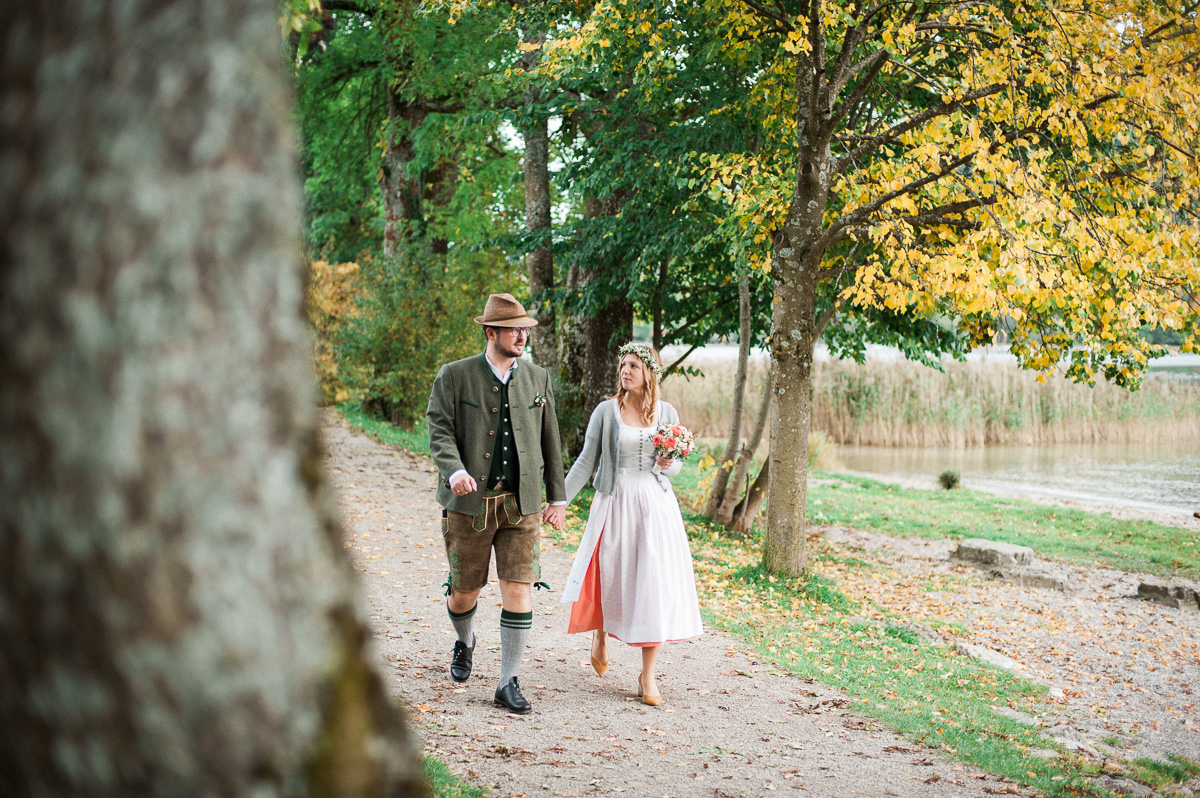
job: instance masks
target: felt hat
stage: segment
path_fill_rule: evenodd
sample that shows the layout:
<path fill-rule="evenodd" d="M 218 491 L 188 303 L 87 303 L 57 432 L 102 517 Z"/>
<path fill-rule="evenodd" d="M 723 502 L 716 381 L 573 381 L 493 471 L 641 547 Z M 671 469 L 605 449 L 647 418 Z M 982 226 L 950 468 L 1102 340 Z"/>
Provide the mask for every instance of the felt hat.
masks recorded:
<path fill-rule="evenodd" d="M 532 327 L 538 324 L 537 320 L 527 315 L 525 308 L 510 294 L 506 293 L 490 294 L 487 300 L 483 315 L 475 317 L 474 321 L 482 325 L 500 327 Z"/>

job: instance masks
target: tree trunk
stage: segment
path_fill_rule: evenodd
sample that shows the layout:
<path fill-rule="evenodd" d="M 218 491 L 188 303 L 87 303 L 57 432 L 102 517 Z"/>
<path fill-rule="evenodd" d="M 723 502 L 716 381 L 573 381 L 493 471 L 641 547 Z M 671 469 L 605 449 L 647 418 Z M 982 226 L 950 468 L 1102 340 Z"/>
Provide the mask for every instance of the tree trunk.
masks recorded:
<path fill-rule="evenodd" d="M 15 4 L 0 19 L 0 71 L 5 111 L 0 117 L 0 521 L 0 721 L 0 793 L 17 796 L 426 796 L 418 750 L 401 714 L 389 700 L 344 549 L 335 498 L 321 471 L 315 391 L 302 312 L 301 207 L 288 102 L 291 89 L 280 58 L 276 4 L 257 0 L 97 3 L 84 12 L 63 13 L 37 3 Z"/>
<path fill-rule="evenodd" d="M 605 305 L 585 314 L 573 314 L 563 322 L 560 372 L 568 385 L 578 385 L 578 407 L 581 427 L 585 427 L 592 408 L 615 390 L 619 344 L 632 339 L 633 304 L 626 296 L 614 296 Z M 590 268 L 571 266 L 569 286 L 573 292 L 584 290 L 590 281 L 611 277 L 622 265 L 617 262 L 601 262 Z M 622 199 L 616 196 L 601 198 L 585 197 L 584 216 L 588 219 L 614 215 L 620 210 Z"/>
<path fill-rule="evenodd" d="M 768 493 L 768 485 L 770 481 L 770 467 L 771 459 L 770 452 L 758 475 L 744 497 L 738 504 L 733 514 L 732 524 L 730 528 L 733 533 L 742 536 L 748 536 Z"/>
<path fill-rule="evenodd" d="M 764 543 L 764 563 L 769 571 L 794 576 L 802 574 L 806 566 L 805 536 L 808 442 L 811 408 L 811 379 L 816 330 L 816 298 L 822 255 L 815 245 L 823 230 L 823 213 L 828 205 L 828 190 L 835 170 L 826 132 L 820 126 L 827 115 L 808 104 L 820 94 L 810 88 L 822 79 L 810 56 L 797 57 L 797 180 L 792 203 L 782 229 L 774 235 L 772 257 L 775 278 L 771 346 L 776 378 L 774 407 L 771 424 L 771 485 L 768 498 L 767 527 Z"/>
<path fill-rule="evenodd" d="M 723 454 L 719 462 L 703 513 L 707 518 L 714 519 L 720 507 L 725 503 L 729 477 L 735 466 L 734 460 L 739 450 L 743 422 L 745 387 L 748 373 L 751 326 L 750 294 L 748 277 L 743 276 L 738 285 L 740 329 L 738 365 L 732 392 L 732 408 L 729 437 Z"/>
<path fill-rule="evenodd" d="M 669 258 L 664 256 L 660 261 L 659 266 L 658 280 L 654 303 L 652 321 L 652 347 L 661 352 L 663 345 L 663 316 L 662 299 L 668 289 L 669 275 Z"/>
<path fill-rule="evenodd" d="M 765 379 L 762 396 L 753 431 L 737 460 L 737 464 L 726 491 L 725 500 L 717 512 L 714 520 L 728 528 L 732 528 L 738 509 L 738 498 L 754 455 L 762 439 L 770 412 L 774 380 L 773 372 L 769 371 Z"/>
<path fill-rule="evenodd" d="M 427 220 L 433 209 L 441 209 L 444 213 L 452 203 L 457 187 L 457 180 L 459 169 L 458 152 L 452 152 L 437 163 L 424 177 L 423 200 L 416 210 L 421 214 L 420 227 L 427 230 Z M 428 253 L 437 256 L 447 256 L 450 248 L 450 240 L 444 237 L 444 230 L 440 235 L 436 234 L 427 235 Z"/>
<path fill-rule="evenodd" d="M 548 167 L 549 155 L 548 125 L 545 116 L 538 115 L 535 120 L 523 127 L 524 147 L 524 189 L 527 232 L 545 235 L 544 246 L 539 246 L 525 256 L 531 296 L 536 296 L 552 289 L 555 285 L 553 253 L 549 239 L 552 226 L 550 184 Z M 554 307 L 550 301 L 543 299 L 532 302 L 529 313 L 539 320 L 539 325 L 532 330 L 531 343 L 535 361 L 553 374 L 558 372 L 558 341 Z M 541 51 L 537 49 L 525 53 L 522 58 L 522 67 L 527 70 L 534 69 Z M 530 89 L 525 92 L 524 101 L 527 111 L 541 100 L 539 89 Z M 526 33 L 522 41 L 541 45 L 544 41 L 544 34 Z"/>
<path fill-rule="evenodd" d="M 385 257 L 395 256 L 408 241 L 423 234 L 424 219 L 422 210 L 424 183 L 424 176 L 411 166 L 415 153 L 412 134 L 423 122 L 426 115 L 422 109 L 398 99 L 390 86 L 387 91 L 389 110 L 387 142 L 382 162 L 380 178 L 384 215 L 384 233 L 383 252 Z"/>
<path fill-rule="evenodd" d="M 618 346 L 632 339 L 633 304 L 624 294 L 613 296 L 605 305 L 589 315 L 585 322 L 586 362 L 582 384 L 582 394 L 585 408 L 592 408 L 615 390 L 618 360 L 617 353 Z M 590 218 L 618 215 L 623 199 L 619 197 L 611 195 L 601 199 L 591 198 L 585 199 L 585 217 Z M 623 265 L 615 261 L 600 264 L 587 275 L 589 280 L 612 277 Z"/>

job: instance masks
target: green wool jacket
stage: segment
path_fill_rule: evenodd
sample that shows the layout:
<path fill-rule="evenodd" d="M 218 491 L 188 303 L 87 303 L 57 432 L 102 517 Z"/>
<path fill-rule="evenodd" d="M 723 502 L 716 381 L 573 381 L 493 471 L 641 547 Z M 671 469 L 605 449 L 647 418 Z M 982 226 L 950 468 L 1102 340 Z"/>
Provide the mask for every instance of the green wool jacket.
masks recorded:
<path fill-rule="evenodd" d="M 476 516 L 481 508 L 483 488 L 490 469 L 500 416 L 499 387 L 483 353 L 443 365 L 435 379 L 427 408 L 427 417 L 431 454 L 440 472 L 436 499 L 445 509 Z M 549 502 L 566 500 L 558 426 L 549 372 L 527 361 L 519 361 L 509 379 L 508 394 L 520 476 L 516 493 L 521 513 L 527 515 L 540 512 L 542 505 L 542 484 Z M 449 489 L 448 478 L 459 469 L 466 469 L 479 485 L 479 489 L 465 496 L 457 496 Z M 539 394 L 545 403 L 537 401 Z"/>

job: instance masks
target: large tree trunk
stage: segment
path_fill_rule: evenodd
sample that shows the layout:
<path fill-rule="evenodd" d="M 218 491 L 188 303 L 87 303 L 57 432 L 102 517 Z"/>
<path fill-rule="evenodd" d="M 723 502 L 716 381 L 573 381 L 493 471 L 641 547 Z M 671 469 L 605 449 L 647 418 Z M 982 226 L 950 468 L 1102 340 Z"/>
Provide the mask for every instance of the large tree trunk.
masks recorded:
<path fill-rule="evenodd" d="M 738 364 L 733 388 L 730 430 L 725 450 L 719 463 L 704 510 L 704 516 L 714 519 L 722 505 L 726 503 L 726 496 L 729 478 L 735 466 L 735 458 L 739 452 L 743 422 L 745 389 L 748 374 L 751 327 L 750 292 L 748 278 L 744 276 L 739 282 L 739 306 L 740 332 Z"/>
<path fill-rule="evenodd" d="M 301 312 L 300 199 L 274 3 L 258 0 L 97 3 L 68 12 L 38 3 L 13 4 L 0 20 L 0 74 L 4 99 L 0 122 L 0 542 L 0 726 L 0 794 L 17 796 L 425 795 L 419 757 L 402 715 L 387 697 L 343 547 L 334 498 L 320 471 L 314 384 Z"/>
<path fill-rule="evenodd" d="M 834 166 L 821 111 L 809 102 L 820 99 L 810 86 L 821 79 L 809 56 L 797 57 L 797 183 L 784 227 L 774 235 L 772 258 L 775 278 L 771 346 L 776 376 L 774 409 L 771 424 L 771 482 L 767 500 L 767 531 L 764 542 L 764 561 L 768 570 L 794 576 L 802 574 L 806 566 L 805 536 L 808 442 L 811 408 L 811 381 L 814 347 L 817 335 L 815 309 L 822 255 L 815 245 L 820 239 Z"/>
<path fill-rule="evenodd" d="M 423 213 L 424 175 L 412 166 L 415 154 L 412 136 L 423 122 L 426 115 L 423 109 L 397 98 L 390 86 L 387 91 L 389 108 L 387 141 L 380 170 L 380 184 L 383 201 L 384 219 L 384 233 L 383 250 L 385 258 L 396 255 L 406 242 L 423 235 L 424 220 Z"/>
<path fill-rule="evenodd" d="M 526 263 L 530 293 L 535 296 L 554 288 L 554 261 L 549 239 L 552 224 L 550 186 L 548 166 L 549 156 L 549 141 L 547 120 L 539 114 L 534 120 L 523 127 L 524 147 L 524 188 L 527 231 L 545 235 L 545 245 L 537 247 L 526 255 Z M 553 374 L 558 372 L 558 340 L 555 315 L 552 303 L 543 299 L 532 303 L 530 313 L 540 322 L 532 331 L 531 342 L 535 361 Z M 527 70 L 534 69 L 541 51 L 537 49 L 526 52 L 522 58 L 522 67 Z M 532 88 L 525 92 L 524 101 L 527 110 L 540 102 L 540 90 Z M 523 38 L 525 42 L 540 45 L 544 42 L 545 35 L 527 32 Z"/>
<path fill-rule="evenodd" d="M 632 339 L 633 302 L 624 296 L 614 296 L 605 305 L 586 314 L 574 314 L 563 320 L 560 373 L 567 385 L 577 385 L 581 433 L 593 408 L 616 389 L 617 351 L 620 344 Z M 587 268 L 573 264 L 567 284 L 572 291 L 582 291 L 590 281 L 612 277 L 623 265 L 617 262 L 603 262 Z M 585 197 L 584 216 L 589 219 L 615 215 L 620 210 L 622 199 L 616 196 L 601 198 Z M 580 433 L 576 440 L 583 441 Z"/>

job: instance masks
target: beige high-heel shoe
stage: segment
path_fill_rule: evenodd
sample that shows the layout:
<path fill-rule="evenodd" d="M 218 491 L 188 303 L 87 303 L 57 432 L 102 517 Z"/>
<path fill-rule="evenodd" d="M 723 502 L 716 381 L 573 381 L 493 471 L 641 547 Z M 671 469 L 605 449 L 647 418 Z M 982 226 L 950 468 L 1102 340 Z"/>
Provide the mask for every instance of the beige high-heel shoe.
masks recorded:
<path fill-rule="evenodd" d="M 590 653 L 589 654 L 589 658 L 592 666 L 598 677 L 602 677 L 606 671 L 608 666 L 608 662 L 600 660 Z M 594 634 L 593 639 L 593 646 L 596 638 Z"/>
<path fill-rule="evenodd" d="M 638 696 L 643 703 L 650 706 L 659 706 L 663 700 L 662 695 L 651 696 L 644 693 L 640 673 L 637 680 L 638 682 Z"/>

